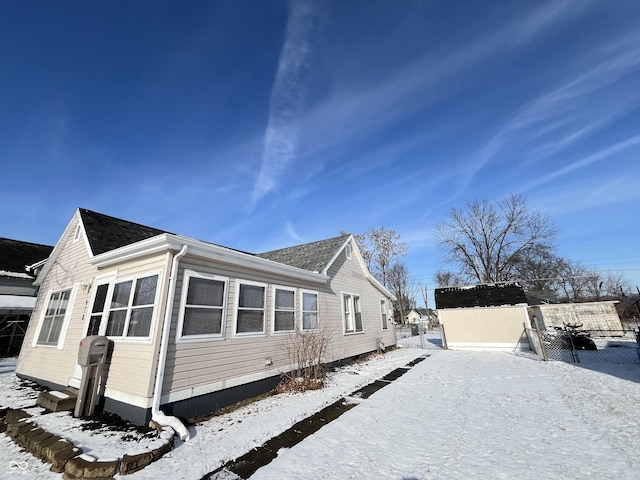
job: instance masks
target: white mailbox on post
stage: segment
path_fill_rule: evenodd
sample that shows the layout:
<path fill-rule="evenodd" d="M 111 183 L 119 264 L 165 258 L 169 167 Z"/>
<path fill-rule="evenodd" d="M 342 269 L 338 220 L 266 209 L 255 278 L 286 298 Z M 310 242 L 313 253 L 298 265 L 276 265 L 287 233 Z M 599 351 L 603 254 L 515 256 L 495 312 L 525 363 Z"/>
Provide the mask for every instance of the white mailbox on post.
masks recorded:
<path fill-rule="evenodd" d="M 82 369 L 82 377 L 75 409 L 74 416 L 79 417 L 93 414 L 94 409 L 103 366 L 107 359 L 109 348 L 109 341 L 107 337 L 94 335 L 83 338 L 80 342 L 80 346 L 78 356 L 78 363 Z"/>

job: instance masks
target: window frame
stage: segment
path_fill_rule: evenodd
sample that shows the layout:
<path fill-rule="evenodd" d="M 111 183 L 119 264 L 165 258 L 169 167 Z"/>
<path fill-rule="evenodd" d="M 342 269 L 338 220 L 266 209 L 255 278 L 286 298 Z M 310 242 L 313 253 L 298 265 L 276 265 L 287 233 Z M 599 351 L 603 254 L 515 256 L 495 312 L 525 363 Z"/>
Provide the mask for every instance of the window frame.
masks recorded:
<path fill-rule="evenodd" d="M 380 308 L 381 322 L 382 330 L 388 330 L 389 319 L 388 318 L 389 314 L 389 310 L 387 306 L 386 307 L 387 301 L 387 299 L 380 299 Z"/>
<path fill-rule="evenodd" d="M 297 289 L 295 287 L 279 285 L 272 285 L 271 294 L 271 304 L 270 313 L 272 322 L 270 331 L 276 335 L 294 333 L 298 322 L 298 312 L 297 297 L 296 293 Z M 276 314 L 278 311 L 287 312 L 293 312 L 294 315 L 293 320 L 293 328 L 285 330 L 276 330 Z M 277 309 L 276 300 L 276 295 L 278 290 L 286 291 L 293 293 L 293 297 L 294 305 L 292 310 L 284 309 Z"/>
<path fill-rule="evenodd" d="M 108 287 L 98 330 L 99 335 L 106 336 L 112 340 L 121 342 L 144 343 L 150 343 L 152 339 L 154 328 L 157 321 L 158 309 L 158 302 L 163 285 L 162 284 L 162 270 L 154 270 L 147 272 L 143 272 L 135 275 L 119 277 L 115 271 L 95 279 L 92 288 L 93 291 L 91 301 L 85 314 L 87 317 L 84 327 L 84 331 L 86 334 L 91 322 L 91 317 L 97 316 L 99 312 L 92 312 L 95 301 L 97 290 L 100 285 L 108 284 Z M 111 307 L 115 286 L 129 281 L 133 282 L 129 293 L 127 307 L 117 309 L 126 311 L 125 319 L 123 327 L 123 335 L 118 336 L 112 335 L 107 335 L 107 328 L 110 314 L 113 309 Z M 130 336 L 128 333 L 133 307 L 142 308 L 148 308 L 150 305 L 153 309 L 149 328 L 148 336 Z M 136 287 L 139 280 L 153 276 L 157 276 L 156 290 L 152 304 L 136 305 L 132 305 Z"/>
<path fill-rule="evenodd" d="M 234 309 L 234 320 L 233 337 L 261 337 L 266 336 L 267 310 L 268 284 L 259 282 L 241 279 L 236 279 L 235 284 L 236 285 Z M 241 309 L 246 310 L 262 311 L 262 331 L 238 332 L 239 322 L 239 313 Z M 263 288 L 263 304 L 262 308 L 244 307 L 240 307 L 239 303 L 240 297 L 240 291 L 243 285 L 254 286 Z"/>
<path fill-rule="evenodd" d="M 346 259 L 351 259 L 352 257 L 352 248 L 351 243 L 347 243 L 344 248 L 345 254 Z"/>
<path fill-rule="evenodd" d="M 176 334 L 176 343 L 186 342 L 209 341 L 217 341 L 224 340 L 226 329 L 228 308 L 229 278 L 217 275 L 188 269 L 184 271 L 182 290 L 179 308 L 179 315 Z M 190 335 L 184 335 L 183 332 L 185 312 L 188 306 L 187 303 L 190 281 L 191 278 L 198 278 L 220 282 L 224 282 L 223 299 L 222 306 L 204 306 L 204 308 L 221 309 L 221 322 L 219 334 L 213 333 Z"/>
<path fill-rule="evenodd" d="M 300 318 L 300 328 L 302 332 L 311 331 L 318 331 L 320 323 L 319 308 L 319 295 L 318 291 L 310 290 L 300 290 L 300 309 L 301 313 Z M 309 311 L 304 310 L 304 295 L 306 294 L 315 295 L 316 299 L 316 311 L 309 310 Z M 316 326 L 313 328 L 304 328 L 304 314 L 312 312 L 316 314 Z"/>
<path fill-rule="evenodd" d="M 362 298 L 360 294 L 358 294 L 347 292 L 341 292 L 341 302 L 343 325 L 343 335 L 349 335 L 360 334 L 364 333 L 364 322 L 362 314 Z M 353 330 L 348 330 L 347 319 L 347 313 L 353 316 L 352 320 Z M 357 329 L 357 314 L 360 314 L 360 330 Z M 348 310 L 346 306 L 350 307 Z M 348 296 L 349 300 L 346 300 Z"/>
<path fill-rule="evenodd" d="M 78 284 L 74 283 L 71 287 L 56 289 L 51 289 L 47 291 L 46 297 L 46 301 L 43 306 L 31 347 L 55 348 L 60 350 L 63 349 L 67 332 L 74 306 L 78 288 Z M 68 291 L 69 295 L 67 302 L 67 307 L 63 316 L 62 316 L 60 329 L 56 342 L 48 343 L 39 343 L 39 338 L 41 334 L 47 312 L 53 295 Z"/>

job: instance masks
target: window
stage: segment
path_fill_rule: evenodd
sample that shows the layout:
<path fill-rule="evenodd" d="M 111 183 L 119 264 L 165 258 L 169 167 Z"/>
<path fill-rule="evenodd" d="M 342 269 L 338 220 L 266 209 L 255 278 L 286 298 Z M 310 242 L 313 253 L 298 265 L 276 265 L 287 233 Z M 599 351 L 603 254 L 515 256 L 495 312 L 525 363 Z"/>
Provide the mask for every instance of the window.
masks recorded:
<path fill-rule="evenodd" d="M 255 333 L 264 333 L 265 292 L 265 285 L 252 283 L 246 283 L 238 282 L 236 334 Z"/>
<path fill-rule="evenodd" d="M 180 336 L 197 338 L 208 337 L 222 337 L 225 317 L 227 289 L 227 279 L 220 277 L 187 271 L 183 291 L 183 307 L 180 320 Z"/>
<path fill-rule="evenodd" d="M 293 331 L 295 328 L 295 290 L 281 287 L 274 287 L 274 332 Z"/>
<path fill-rule="evenodd" d="M 352 255 L 352 250 L 351 245 L 349 242 L 345 247 L 344 252 L 345 250 L 345 255 L 347 259 L 351 259 Z"/>
<path fill-rule="evenodd" d="M 311 292 L 302 292 L 302 329 L 305 330 L 318 329 L 318 297 L 317 293 Z"/>
<path fill-rule="evenodd" d="M 380 309 L 382 324 L 382 329 L 384 330 L 388 329 L 388 325 L 387 318 L 388 312 L 386 304 L 386 300 L 382 299 L 380 301 Z"/>
<path fill-rule="evenodd" d="M 40 329 L 37 340 L 37 345 L 58 345 L 65 318 L 69 309 L 71 293 L 72 289 L 62 290 L 63 291 L 52 292 L 49 297 Z"/>
<path fill-rule="evenodd" d="M 363 330 L 361 309 L 360 306 L 360 298 L 358 295 L 348 294 L 343 294 L 343 312 L 345 329 L 345 333 L 349 333 L 362 332 Z"/>
<path fill-rule="evenodd" d="M 158 280 L 158 275 L 141 278 L 115 283 L 108 308 L 108 316 L 105 335 L 117 337 L 149 337 Z"/>
<path fill-rule="evenodd" d="M 99 335 L 100 327 L 102 321 L 107 294 L 109 287 L 109 283 L 105 283 L 97 285 L 93 305 L 89 322 L 87 329 L 86 335 Z"/>

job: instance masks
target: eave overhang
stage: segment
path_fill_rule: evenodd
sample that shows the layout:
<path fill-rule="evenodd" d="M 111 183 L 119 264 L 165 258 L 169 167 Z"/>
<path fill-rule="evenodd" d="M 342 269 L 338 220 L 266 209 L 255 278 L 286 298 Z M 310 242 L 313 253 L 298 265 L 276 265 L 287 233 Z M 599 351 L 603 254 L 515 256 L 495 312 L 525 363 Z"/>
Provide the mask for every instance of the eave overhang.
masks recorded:
<path fill-rule="evenodd" d="M 189 247 L 188 255 L 201 257 L 231 265 L 236 265 L 251 269 L 283 276 L 299 280 L 316 283 L 326 283 L 330 279 L 326 274 L 309 271 L 265 259 L 246 253 L 174 234 L 163 234 L 89 258 L 89 263 L 99 268 L 104 268 L 143 256 L 156 254 L 168 251 L 178 252 L 185 244 Z"/>

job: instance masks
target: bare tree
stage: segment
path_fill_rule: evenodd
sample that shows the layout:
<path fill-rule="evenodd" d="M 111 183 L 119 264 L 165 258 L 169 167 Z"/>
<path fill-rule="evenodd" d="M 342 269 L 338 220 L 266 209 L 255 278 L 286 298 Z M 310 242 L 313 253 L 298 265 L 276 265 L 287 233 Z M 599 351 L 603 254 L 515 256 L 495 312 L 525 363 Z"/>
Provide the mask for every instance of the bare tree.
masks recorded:
<path fill-rule="evenodd" d="M 565 301 L 572 303 L 585 301 L 587 290 L 587 280 L 589 273 L 583 265 L 576 261 L 572 260 L 564 260 L 560 270 L 558 283 L 561 290 L 565 297 Z"/>
<path fill-rule="evenodd" d="M 464 282 L 460 275 L 448 270 L 440 269 L 434 274 L 434 280 L 438 287 L 442 287 L 457 286 L 463 284 Z"/>
<path fill-rule="evenodd" d="M 629 291 L 629 282 L 623 274 L 619 272 L 610 272 L 606 277 L 604 285 L 605 292 L 608 297 L 613 298 L 619 298 L 625 295 L 625 291 Z"/>
<path fill-rule="evenodd" d="M 409 279 L 408 271 L 405 265 L 401 263 L 395 263 L 389 268 L 387 280 L 388 280 L 388 286 L 392 291 L 396 297 L 396 301 L 394 304 L 394 310 L 402 324 L 406 316 L 410 310 L 416 306 L 416 301 L 415 297 L 416 291 L 415 287 L 411 286 Z"/>
<path fill-rule="evenodd" d="M 560 273 L 565 261 L 553 253 L 549 248 L 537 246 L 529 250 L 520 256 L 515 266 L 515 277 L 529 295 L 547 301 L 556 301 L 558 296 L 558 292 Z"/>
<path fill-rule="evenodd" d="M 494 204 L 485 199 L 468 201 L 464 209 L 453 208 L 449 213 L 448 218 L 436 225 L 439 243 L 442 249 L 446 251 L 448 260 L 458 265 L 462 274 L 481 283 L 505 281 L 515 279 L 517 262 L 530 250 L 536 248 L 551 248 L 551 244 L 556 232 L 549 219 L 537 211 L 527 206 L 523 195 L 512 194 Z"/>
<path fill-rule="evenodd" d="M 404 242 L 400 242 L 400 235 L 393 230 L 388 230 L 383 226 L 377 228 L 373 228 L 361 234 L 355 234 L 353 235 L 364 260 L 372 274 L 386 286 L 388 287 L 388 275 L 390 267 L 408 252 L 408 245 Z"/>

